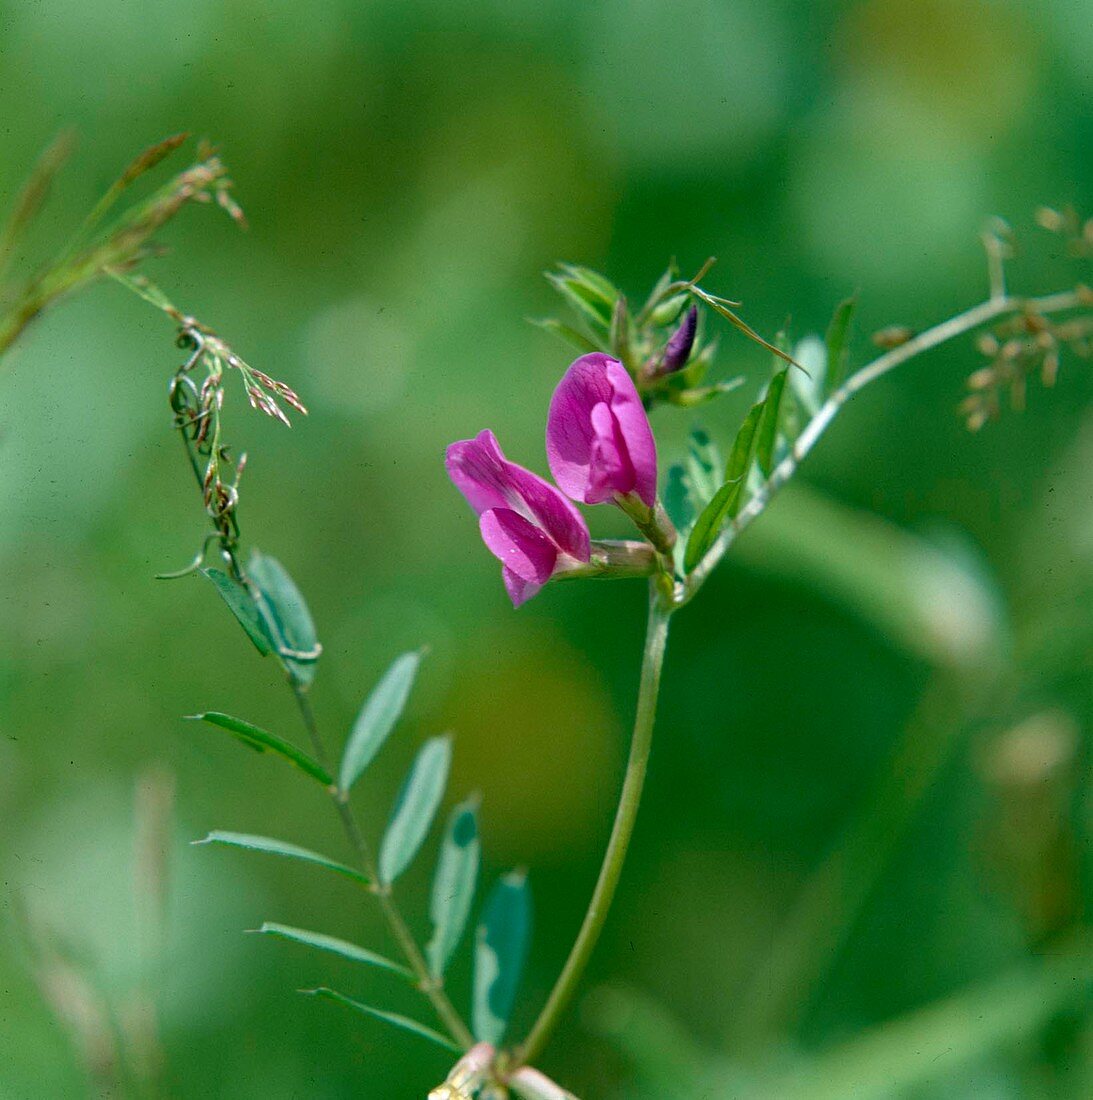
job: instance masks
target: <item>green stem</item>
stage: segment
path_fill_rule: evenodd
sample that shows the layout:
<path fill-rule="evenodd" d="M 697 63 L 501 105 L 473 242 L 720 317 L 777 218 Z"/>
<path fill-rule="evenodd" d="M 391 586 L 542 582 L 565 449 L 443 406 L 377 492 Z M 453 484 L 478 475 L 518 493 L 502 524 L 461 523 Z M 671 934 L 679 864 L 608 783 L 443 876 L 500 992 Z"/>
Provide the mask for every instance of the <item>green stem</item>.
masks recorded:
<path fill-rule="evenodd" d="M 416 978 L 419 988 L 426 996 L 455 1041 L 468 1050 L 474 1043 L 474 1037 L 447 995 L 440 981 L 431 974 L 427 963 L 400 911 L 388 885 L 381 885 L 372 851 L 361 830 L 351 807 L 338 791 L 331 789 L 331 796 L 350 844 L 357 856 L 365 873 L 374 884 L 373 890 L 391 932 Z M 318 728 L 313 709 L 306 691 L 293 681 L 292 690 L 316 757 L 322 766 L 330 771 L 330 761 Z"/>
<path fill-rule="evenodd" d="M 661 672 L 666 646 L 671 606 L 661 599 L 654 582 L 650 587 L 650 604 L 638 699 L 629 759 L 614 823 L 597 882 L 581 927 L 561 973 L 529 1035 L 516 1054 L 516 1064 L 530 1064 L 538 1059 L 573 998 L 603 928 L 619 882 L 640 804 L 651 747 Z"/>
<path fill-rule="evenodd" d="M 1088 304 L 1087 292 L 1080 289 L 1038 297 L 995 296 L 924 331 L 905 343 L 884 353 L 851 376 L 830 396 L 796 439 L 788 455 L 776 466 L 762 486 L 726 527 L 689 576 L 681 602 L 689 602 L 706 581 L 741 531 L 762 513 L 773 495 L 788 481 L 845 404 L 861 390 L 905 362 L 1001 317 L 1022 312 L 1044 315 L 1070 311 Z"/>

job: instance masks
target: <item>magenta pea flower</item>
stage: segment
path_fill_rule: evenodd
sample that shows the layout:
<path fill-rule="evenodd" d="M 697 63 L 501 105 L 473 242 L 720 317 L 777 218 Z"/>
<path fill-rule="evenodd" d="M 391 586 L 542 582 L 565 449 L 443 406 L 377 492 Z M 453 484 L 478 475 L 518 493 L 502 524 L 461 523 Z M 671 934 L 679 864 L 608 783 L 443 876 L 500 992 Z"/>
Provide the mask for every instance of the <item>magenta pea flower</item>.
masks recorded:
<path fill-rule="evenodd" d="M 536 474 L 506 459 L 491 431 L 484 430 L 473 439 L 455 442 L 446 449 L 446 467 L 450 478 L 480 518 L 480 530 L 486 546 L 502 564 L 504 585 L 515 607 L 530 599 L 555 573 L 589 562 L 591 554 L 589 530 L 581 514 L 559 490 Z"/>
<path fill-rule="evenodd" d="M 654 437 L 642 402 L 631 377 L 621 362 L 603 353 L 589 353 L 573 362 L 557 387 L 550 404 L 546 432 L 546 446 L 549 465 L 557 484 L 572 499 L 589 504 L 608 502 L 633 504 L 636 497 L 649 510 L 656 502 L 657 463 Z"/>

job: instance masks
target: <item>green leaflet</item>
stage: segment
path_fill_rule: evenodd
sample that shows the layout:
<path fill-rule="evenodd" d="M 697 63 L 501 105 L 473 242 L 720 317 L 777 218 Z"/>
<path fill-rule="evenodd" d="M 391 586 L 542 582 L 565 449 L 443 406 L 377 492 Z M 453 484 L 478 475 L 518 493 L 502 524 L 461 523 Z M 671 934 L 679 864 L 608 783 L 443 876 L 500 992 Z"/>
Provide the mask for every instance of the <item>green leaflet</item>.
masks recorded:
<path fill-rule="evenodd" d="M 838 304 L 826 334 L 827 364 L 826 386 L 828 394 L 836 389 L 844 377 L 847 358 L 847 351 L 857 300 L 856 295 L 845 299 Z"/>
<path fill-rule="evenodd" d="M 430 916 L 434 926 L 434 934 L 425 948 L 431 973 L 438 978 L 442 975 L 465 930 L 473 900 L 480 859 L 480 846 L 476 816 L 477 799 L 470 799 L 454 808 L 449 819 L 433 883 L 430 906 Z"/>
<path fill-rule="evenodd" d="M 669 467 L 663 498 L 663 502 L 666 513 L 678 532 L 685 533 L 694 521 L 696 513 L 688 477 L 682 464 L 677 463 Z"/>
<path fill-rule="evenodd" d="M 199 570 L 213 585 L 260 654 L 264 656 L 270 654 L 272 647 L 257 604 L 249 591 L 221 570 L 209 568 Z"/>
<path fill-rule="evenodd" d="M 477 931 L 472 1012 L 472 1029 L 477 1040 L 500 1045 L 505 1033 L 526 959 L 529 944 L 531 916 L 530 894 L 525 872 L 511 872 L 498 882 L 491 893 Z"/>
<path fill-rule="evenodd" d="M 789 382 L 808 419 L 812 417 L 819 411 L 825 391 L 827 375 L 827 346 L 818 336 L 810 335 L 799 341 L 794 350 L 794 356 L 801 364 L 804 370 L 791 372 Z"/>
<path fill-rule="evenodd" d="M 554 318 L 533 319 L 532 323 L 546 331 L 551 333 L 582 353 L 594 352 L 604 350 L 598 343 L 574 327 Z"/>
<path fill-rule="evenodd" d="M 191 843 L 198 845 L 213 843 L 276 855 L 318 865 L 361 883 L 371 885 L 369 878 L 360 871 L 315 852 L 289 843 L 261 836 L 222 831 L 212 831 L 205 838 Z"/>
<path fill-rule="evenodd" d="M 764 475 L 769 475 L 773 465 L 775 448 L 778 438 L 779 416 L 786 384 L 787 367 L 774 374 L 763 398 L 750 409 L 734 441 L 725 472 L 725 481 L 702 510 L 688 538 L 683 561 L 685 572 L 693 570 L 713 545 L 726 521 L 735 517 L 742 506 L 752 465 L 756 460 Z"/>
<path fill-rule="evenodd" d="M 193 720 L 203 721 L 231 733 L 248 746 L 260 752 L 272 751 L 324 785 L 331 786 L 334 780 L 320 764 L 306 753 L 289 742 L 250 723 L 220 712 L 205 712 L 187 717 Z"/>
<path fill-rule="evenodd" d="M 460 1053 L 460 1048 L 450 1040 L 436 1031 L 410 1018 L 366 1005 L 327 987 L 321 987 L 302 991 L 305 995 L 321 997 L 343 1005 L 354 1010 L 431 1041 L 454 1053 Z"/>
<path fill-rule="evenodd" d="M 340 956 L 351 961 L 384 969 L 398 974 L 410 980 L 414 979 L 413 973 L 405 967 L 383 956 L 338 938 L 273 922 L 264 922 L 261 927 L 253 931 L 258 934 L 267 934 Z"/>
<path fill-rule="evenodd" d="M 339 774 L 339 787 L 348 792 L 371 762 L 393 729 L 406 705 L 421 659 L 420 650 L 403 654 L 392 663 L 367 698 L 355 722 L 344 751 Z"/>
<path fill-rule="evenodd" d="M 703 505 L 715 495 L 722 482 L 722 465 L 723 461 L 719 448 L 704 429 L 696 426 L 691 431 L 688 441 L 687 469 L 689 481 L 696 500 Z"/>
<path fill-rule="evenodd" d="M 684 556 L 684 570 L 688 573 L 695 568 L 716 540 L 724 523 L 735 511 L 735 507 L 740 497 L 740 483 L 726 482 L 721 488 L 699 516 L 688 539 Z"/>
<path fill-rule="evenodd" d="M 777 441 L 780 414 L 788 369 L 782 369 L 772 378 L 762 404 L 762 408 L 756 432 L 754 447 L 755 455 L 760 469 L 765 476 L 769 476 L 773 467 L 775 446 Z"/>
<path fill-rule="evenodd" d="M 712 546 L 725 522 L 736 514 L 742 502 L 748 476 L 754 456 L 758 429 L 766 399 L 752 406 L 737 435 L 727 464 L 724 483 L 700 514 L 688 539 L 684 559 L 684 568 L 688 573 L 692 570 Z"/>
<path fill-rule="evenodd" d="M 390 822 L 382 840 L 379 857 L 379 874 L 381 882 L 389 885 L 408 867 L 425 840 L 444 794 L 451 757 L 451 740 L 447 736 L 430 739 L 422 746 L 400 790 Z"/>
<path fill-rule="evenodd" d="M 255 550 L 251 556 L 248 567 L 249 576 L 257 591 L 257 606 L 266 630 L 289 675 L 298 687 L 307 688 L 313 682 L 321 650 L 312 617 L 303 596 L 285 569 L 278 561 Z"/>

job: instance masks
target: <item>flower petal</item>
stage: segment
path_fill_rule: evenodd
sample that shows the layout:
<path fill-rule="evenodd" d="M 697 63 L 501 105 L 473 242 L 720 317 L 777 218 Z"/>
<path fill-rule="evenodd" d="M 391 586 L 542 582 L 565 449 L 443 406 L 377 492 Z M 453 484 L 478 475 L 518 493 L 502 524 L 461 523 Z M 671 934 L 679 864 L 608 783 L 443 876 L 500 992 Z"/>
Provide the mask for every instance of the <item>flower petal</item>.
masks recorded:
<path fill-rule="evenodd" d="M 509 507 L 509 482 L 505 469 L 508 464 L 492 432 L 485 429 L 473 439 L 454 442 L 447 448 L 445 462 L 449 477 L 478 515 L 491 508 Z"/>
<path fill-rule="evenodd" d="M 556 482 L 569 497 L 594 504 L 609 499 L 614 494 L 636 493 L 651 508 L 656 496 L 656 452 L 652 432 L 640 397 L 629 374 L 619 361 L 603 353 L 591 353 L 575 360 L 555 390 L 549 410 L 546 437 L 548 461 Z M 617 429 L 609 432 L 602 413 L 593 414 L 600 404 L 609 407 Z"/>
<path fill-rule="evenodd" d="M 526 581 L 543 584 L 552 576 L 558 555 L 557 547 L 540 528 L 510 509 L 492 509 L 483 513 L 480 519 L 480 530 L 487 548 L 512 572 Z"/>
<path fill-rule="evenodd" d="M 505 457 L 492 432 L 485 430 L 473 439 L 453 443 L 447 448 L 446 465 L 450 478 L 479 516 L 490 509 L 509 509 L 541 527 L 558 548 L 580 561 L 588 562 L 590 554 L 590 538 L 587 526 L 581 514 L 564 495 L 542 478 Z"/>
<path fill-rule="evenodd" d="M 607 404 L 601 403 L 593 408 L 591 418 L 594 435 L 590 459 L 589 478 L 585 499 L 589 504 L 610 501 L 616 492 L 624 494 L 633 491 L 635 478 L 617 420 Z"/>
<path fill-rule="evenodd" d="M 612 389 L 611 410 L 617 420 L 634 475 L 633 490 L 647 506 L 652 507 L 656 501 L 657 461 L 655 441 L 645 409 L 632 379 L 621 363 L 612 359 L 605 368 Z"/>
<path fill-rule="evenodd" d="M 538 593 L 542 586 L 533 582 L 526 581 L 506 566 L 502 570 L 503 583 L 514 607 L 518 607 Z"/>

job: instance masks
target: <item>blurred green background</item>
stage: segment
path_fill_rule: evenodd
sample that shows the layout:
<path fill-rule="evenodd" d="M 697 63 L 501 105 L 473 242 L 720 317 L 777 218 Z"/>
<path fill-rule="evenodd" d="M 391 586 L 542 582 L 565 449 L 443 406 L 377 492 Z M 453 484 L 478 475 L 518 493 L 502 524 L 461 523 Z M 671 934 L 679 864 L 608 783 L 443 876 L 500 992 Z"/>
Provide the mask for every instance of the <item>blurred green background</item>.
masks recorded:
<path fill-rule="evenodd" d="M 850 2 L 377 0 L 326 4 L 0 2 L 0 204 L 7 206 L 38 152 L 60 127 L 76 126 L 81 144 L 37 229 L 40 249 L 57 245 L 138 148 L 183 128 L 220 143 L 253 228 L 244 235 L 215 212 L 190 209 L 162 235 L 172 252 L 149 270 L 175 300 L 226 335 L 250 362 L 297 387 L 312 410 L 289 431 L 250 413 L 237 389 L 225 413 L 233 442 L 250 452 L 241 515 L 245 538 L 284 561 L 308 596 L 327 650 L 314 696 L 329 741 L 339 741 L 373 680 L 402 648 L 431 646 L 407 720 L 357 795 L 363 817 L 378 831 L 417 740 L 447 728 L 457 735 L 453 794 L 482 790 L 487 873 L 529 866 L 537 927 L 517 1028 L 533 1018 L 576 931 L 610 824 L 635 689 L 645 599 L 640 584 L 560 585 L 514 614 L 469 513 L 442 473 L 444 444 L 492 426 L 511 457 L 542 472 L 545 405 L 570 353 L 524 319 L 556 310 L 541 271 L 560 258 L 596 267 L 638 297 L 675 254 L 684 269 L 721 257 L 707 285 L 735 299 L 759 331 L 821 332 L 840 297 L 862 292 L 852 365 L 870 357 L 869 331 L 894 322 L 922 327 L 984 297 L 985 269 L 977 236 L 987 214 L 1010 218 L 1027 243 L 1013 272 L 1021 290 L 1062 290 L 1080 276 L 1031 220 L 1037 204 L 1092 206 L 1093 22 L 1088 0 L 873 0 Z M 1051 393 L 1032 386 L 1029 409 L 969 436 L 955 410 L 978 355 L 963 339 L 899 371 L 857 399 L 808 461 L 801 488 L 778 499 L 674 629 L 647 797 L 620 896 L 579 1005 L 542 1064 L 583 1097 L 763 1096 L 1082 1097 L 1093 1095 L 1088 953 L 1074 937 L 1088 898 L 1088 728 L 1093 715 L 1093 378 L 1071 359 Z M 69 1032 L 48 1007 L 69 980 L 26 940 L 45 935 L 125 1022 L 149 981 L 158 1006 L 167 1096 L 419 1098 L 446 1073 L 444 1054 L 292 991 L 323 982 L 406 1011 L 415 1001 L 379 976 L 240 932 L 270 918 L 386 948 L 383 931 L 351 885 L 271 859 L 186 845 L 212 827 L 272 834 L 342 855 L 341 838 L 325 800 L 282 767 L 179 719 L 202 708 L 228 710 L 292 737 L 301 732 L 271 662 L 261 662 L 203 582 L 152 580 L 189 559 L 205 531 L 164 396 L 179 356 L 163 317 L 107 284 L 43 317 L 0 368 L 0 814 L 4 928 L 0 949 L 0 1097 L 81 1096 L 89 1089 Z M 140 972 L 136 787 L 146 806 L 175 786 L 166 961 L 153 975 Z M 727 441 L 768 370 L 767 355 L 726 331 L 719 370 L 750 384 L 700 413 L 712 434 Z M 672 455 L 695 417 L 669 408 L 655 420 L 662 456 Z M 402 891 L 423 933 L 430 854 Z M 594 533 L 620 532 L 617 517 L 595 513 Z M 466 962 L 453 979 L 465 1002 Z"/>

